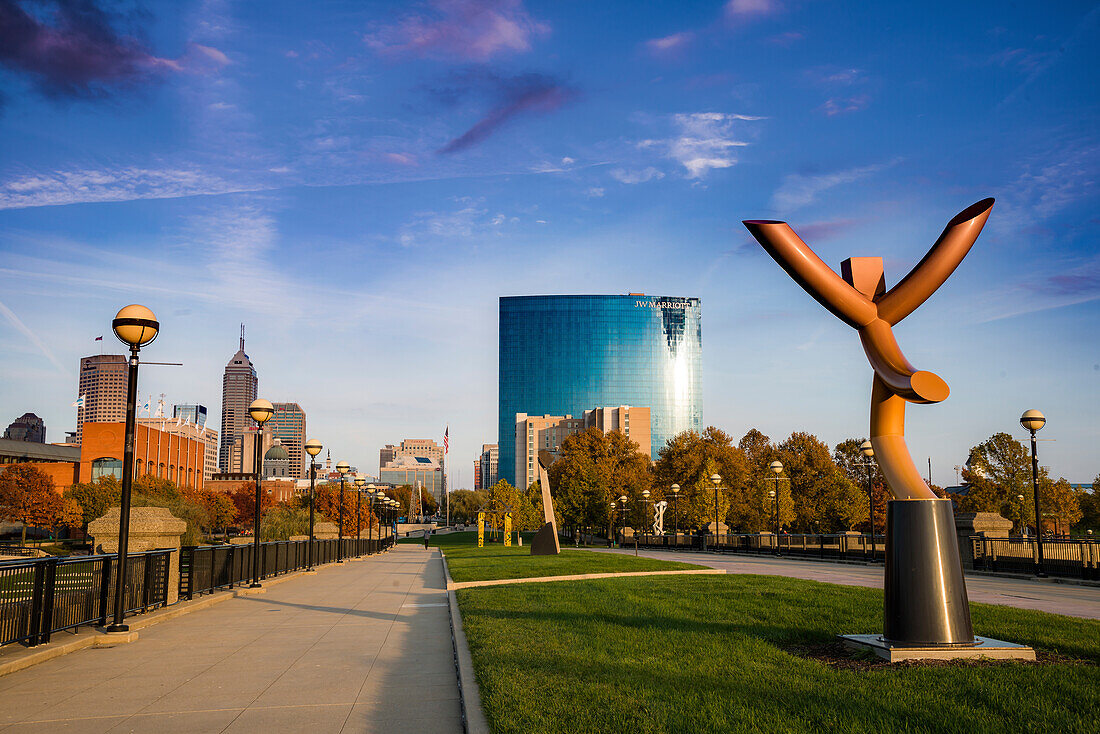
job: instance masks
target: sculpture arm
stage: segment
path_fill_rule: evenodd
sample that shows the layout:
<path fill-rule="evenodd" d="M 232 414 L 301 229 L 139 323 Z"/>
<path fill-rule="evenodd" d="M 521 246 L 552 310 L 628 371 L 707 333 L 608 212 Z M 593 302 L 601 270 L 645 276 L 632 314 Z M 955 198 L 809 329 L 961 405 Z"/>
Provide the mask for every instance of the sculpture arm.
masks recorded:
<path fill-rule="evenodd" d="M 876 301 L 879 316 L 892 326 L 910 314 L 938 289 L 958 266 L 978 237 L 989 215 L 994 202 L 994 198 L 987 198 L 972 205 L 954 217 L 929 251 L 907 276 Z"/>
<path fill-rule="evenodd" d="M 823 306 L 847 324 L 858 329 L 872 322 L 878 316 L 875 304 L 846 282 L 811 250 L 785 222 L 761 220 L 745 220 L 743 224 L 777 263 L 805 290 Z"/>
<path fill-rule="evenodd" d="M 918 370 L 908 362 L 897 343 L 890 325 L 882 319 L 878 319 L 858 331 L 867 357 L 879 381 L 891 392 L 907 401 L 917 403 L 937 403 L 946 399 L 950 391 L 945 381 L 932 372 Z"/>

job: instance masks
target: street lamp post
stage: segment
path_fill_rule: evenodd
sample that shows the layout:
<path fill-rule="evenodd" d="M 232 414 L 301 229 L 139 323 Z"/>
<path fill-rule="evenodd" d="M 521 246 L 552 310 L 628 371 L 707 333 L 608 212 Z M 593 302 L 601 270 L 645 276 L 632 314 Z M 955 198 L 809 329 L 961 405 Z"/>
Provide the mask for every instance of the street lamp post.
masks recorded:
<path fill-rule="evenodd" d="M 1024 502 L 1025 498 L 1023 494 L 1017 494 L 1016 498 L 1020 506 L 1020 510 L 1019 510 L 1021 522 L 1021 536 L 1027 536 L 1027 527 L 1026 520 L 1023 513 Z"/>
<path fill-rule="evenodd" d="M 649 533 L 650 526 L 645 524 L 648 520 L 648 510 L 651 493 L 649 489 L 644 489 L 642 493 L 643 501 L 642 515 L 643 525 L 646 529 L 647 542 Z"/>
<path fill-rule="evenodd" d="M 780 519 L 780 509 L 778 483 L 780 479 L 779 475 L 783 470 L 783 466 L 781 462 L 777 460 L 770 463 L 769 468 L 773 474 L 774 490 L 771 494 L 775 499 L 776 534 L 775 544 L 775 555 L 779 557 L 780 553 L 779 547 L 781 526 Z"/>
<path fill-rule="evenodd" d="M 152 311 L 142 305 L 132 304 L 120 309 L 112 323 L 112 328 L 117 338 L 130 348 L 127 378 L 127 395 L 119 537 L 116 571 L 113 622 L 105 630 L 110 633 L 122 633 L 130 631 L 128 625 L 123 623 L 125 611 L 125 582 L 127 571 L 129 524 L 133 473 L 137 383 L 140 348 L 152 342 L 159 333 L 159 323 Z"/>
<path fill-rule="evenodd" d="M 610 504 L 611 511 L 609 517 L 608 539 L 609 547 L 613 547 L 614 545 L 613 541 L 614 533 L 614 516 L 617 503 L 613 501 Z"/>
<path fill-rule="evenodd" d="M 623 540 L 625 541 L 625 535 L 626 523 L 628 518 L 626 513 L 627 509 L 627 497 L 624 493 L 618 499 L 620 511 L 623 536 Z"/>
<path fill-rule="evenodd" d="M 679 522 L 678 509 L 678 495 L 680 491 L 680 485 L 673 483 L 670 488 L 673 494 L 673 499 L 675 522 L 675 531 L 676 543 L 679 543 L 678 537 L 679 531 L 678 520 Z"/>
<path fill-rule="evenodd" d="M 872 473 L 872 461 L 874 454 L 874 450 L 871 441 L 867 440 L 860 445 L 860 450 L 866 461 L 864 461 L 869 502 L 869 519 L 871 551 L 871 561 L 874 562 L 876 554 L 875 539 L 874 500 L 873 494 Z"/>
<path fill-rule="evenodd" d="M 1046 421 L 1045 417 L 1040 411 L 1032 409 L 1025 411 L 1020 420 L 1021 425 L 1029 431 L 1031 442 L 1032 476 L 1036 530 L 1037 558 L 1036 576 L 1042 578 L 1048 576 L 1044 571 L 1044 562 L 1042 540 L 1040 505 L 1038 486 L 1038 466 L 1036 440 L 1036 432 L 1044 427 Z"/>
<path fill-rule="evenodd" d="M 337 464 L 337 470 L 340 475 L 340 488 L 339 499 L 338 522 L 337 554 L 336 563 L 343 563 L 343 548 L 342 546 L 345 496 L 344 491 L 346 474 L 350 471 L 350 467 L 347 462 L 342 461 Z"/>
<path fill-rule="evenodd" d="M 311 456 L 310 465 L 309 523 L 309 540 L 307 550 L 307 570 L 312 572 L 314 557 L 314 523 L 315 485 L 317 466 L 315 459 L 323 448 L 321 442 L 316 439 L 309 439 L 304 446 L 307 453 Z"/>
<path fill-rule="evenodd" d="M 372 543 L 373 512 L 375 492 L 375 486 L 372 484 L 367 485 L 366 491 L 368 496 L 368 553 L 371 553 Z"/>
<path fill-rule="evenodd" d="M 262 474 L 262 460 L 263 424 L 274 414 L 274 408 L 269 401 L 262 399 L 256 399 L 250 405 L 248 409 L 249 414 L 257 425 L 254 459 L 255 481 L 255 504 L 253 558 L 253 580 L 249 588 L 260 588 L 261 559 L 260 535 L 262 496 L 261 486 Z"/>
<path fill-rule="evenodd" d="M 357 528 L 356 538 L 357 542 L 356 547 L 356 555 L 359 556 L 360 552 L 359 544 L 361 540 L 361 501 L 363 489 L 366 483 L 366 478 L 358 475 L 354 481 L 356 488 L 357 505 L 356 520 L 356 530 Z"/>
<path fill-rule="evenodd" d="M 719 489 L 722 479 L 720 475 L 716 473 L 711 475 L 710 480 L 714 486 L 715 494 L 715 549 L 716 551 L 720 542 L 719 537 Z"/>

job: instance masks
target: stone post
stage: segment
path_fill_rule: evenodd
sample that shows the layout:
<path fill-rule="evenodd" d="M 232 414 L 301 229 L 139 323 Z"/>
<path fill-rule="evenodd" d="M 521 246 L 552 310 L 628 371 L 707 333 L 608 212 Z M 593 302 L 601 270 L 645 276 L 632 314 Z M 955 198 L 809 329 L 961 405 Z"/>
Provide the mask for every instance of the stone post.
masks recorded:
<path fill-rule="evenodd" d="M 994 538 L 1008 538 L 1013 522 L 996 513 L 956 513 L 955 518 L 956 531 L 963 568 L 973 569 L 975 560 L 972 536 L 978 536 Z"/>
<path fill-rule="evenodd" d="M 336 539 L 338 536 L 338 531 L 336 523 L 328 522 L 317 522 L 314 529 L 315 537 L 318 540 Z"/>
<path fill-rule="evenodd" d="M 132 507 L 130 513 L 128 555 L 151 550 L 170 549 L 174 552 L 169 556 L 167 587 L 167 603 L 171 605 L 178 601 L 181 537 L 188 527 L 186 521 L 175 517 L 166 507 Z M 111 507 L 105 515 L 89 523 L 88 530 L 93 539 L 93 548 L 99 553 L 112 554 L 118 552 L 118 539 L 121 516 L 121 507 Z"/>

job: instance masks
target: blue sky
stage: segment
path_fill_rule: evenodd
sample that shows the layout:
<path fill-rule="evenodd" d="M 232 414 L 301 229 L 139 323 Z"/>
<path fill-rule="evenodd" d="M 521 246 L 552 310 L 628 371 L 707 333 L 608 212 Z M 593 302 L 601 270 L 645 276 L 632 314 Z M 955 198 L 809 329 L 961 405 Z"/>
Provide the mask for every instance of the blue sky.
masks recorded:
<path fill-rule="evenodd" d="M 754 0 L 685 3 L 477 2 L 185 2 L 147 3 L 0 1 L 0 423 L 32 410 L 45 418 L 51 442 L 73 428 L 78 359 L 93 352 L 119 306 L 143 302 L 161 318 L 162 334 L 145 359 L 187 363 L 143 370 L 140 391 L 220 409 L 220 378 L 244 321 L 263 397 L 303 405 L 310 429 L 339 458 L 373 471 L 382 443 L 451 432 L 452 487 L 469 485 L 475 451 L 496 439 L 496 306 L 501 294 L 643 292 L 702 298 L 705 420 L 739 436 L 754 426 L 778 440 L 794 430 L 809 430 L 829 443 L 865 434 L 871 374 L 855 334 L 803 293 L 748 236 L 740 219 L 786 219 L 830 266 L 852 255 L 882 255 L 890 285 L 916 264 L 953 214 L 987 195 L 998 198 L 988 225 L 958 272 L 895 332 L 913 364 L 941 375 L 953 389 L 946 403 L 909 409 L 909 444 L 919 464 L 931 457 L 935 482 L 950 484 L 968 449 L 999 430 L 1023 436 L 1017 417 L 1030 407 L 1047 413 L 1039 457 L 1055 476 L 1089 482 L 1098 472 L 1100 385 L 1100 258 L 1098 94 L 1100 7 L 1091 3 L 855 3 Z"/>

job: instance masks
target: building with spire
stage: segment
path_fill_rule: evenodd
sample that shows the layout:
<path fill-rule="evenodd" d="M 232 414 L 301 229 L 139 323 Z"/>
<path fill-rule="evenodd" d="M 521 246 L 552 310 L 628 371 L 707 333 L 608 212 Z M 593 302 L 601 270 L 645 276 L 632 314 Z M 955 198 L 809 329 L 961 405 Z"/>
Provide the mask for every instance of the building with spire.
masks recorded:
<path fill-rule="evenodd" d="M 248 412 L 248 407 L 257 396 L 258 380 L 256 371 L 245 351 L 244 325 L 242 323 L 239 349 L 227 363 L 223 375 L 222 413 L 220 439 L 219 468 L 222 474 L 242 470 L 231 466 L 231 456 L 234 444 L 240 446 L 243 442 L 243 437 L 252 422 Z"/>

